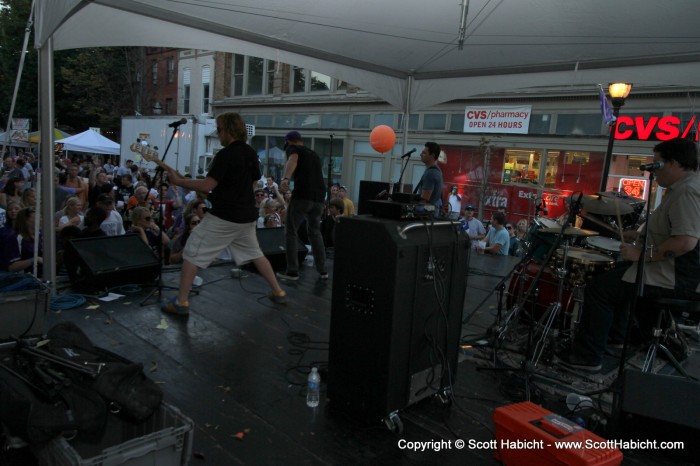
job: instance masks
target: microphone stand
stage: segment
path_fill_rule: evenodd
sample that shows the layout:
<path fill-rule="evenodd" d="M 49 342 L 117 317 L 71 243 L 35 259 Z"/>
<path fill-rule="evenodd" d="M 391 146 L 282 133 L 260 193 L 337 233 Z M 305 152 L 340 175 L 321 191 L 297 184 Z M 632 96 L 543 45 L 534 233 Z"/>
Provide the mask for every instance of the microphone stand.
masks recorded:
<path fill-rule="evenodd" d="M 391 186 L 390 187 L 390 198 L 393 193 L 394 189 L 396 189 L 400 192 L 402 192 L 401 185 L 404 174 L 405 171 L 410 160 L 411 154 L 411 152 L 409 152 L 406 157 L 400 173 L 400 176 L 398 181 L 395 185 Z"/>
<path fill-rule="evenodd" d="M 334 135 L 330 133 L 330 145 L 328 165 L 327 186 L 327 193 L 326 210 L 329 207 L 331 198 L 332 178 L 333 154 L 332 156 L 333 150 L 333 141 Z"/>
<path fill-rule="evenodd" d="M 156 295 L 159 303 L 162 296 L 162 289 L 176 290 L 180 287 L 163 286 L 162 276 L 164 255 L 164 247 L 162 237 L 163 231 L 163 219 L 166 210 L 165 208 L 162 189 L 160 187 L 164 172 L 163 168 L 158 166 L 149 186 L 149 194 L 155 185 L 157 180 L 161 180 L 161 183 L 158 183 L 158 207 L 159 213 L 157 221 L 159 232 L 156 239 L 157 253 L 159 261 L 158 268 L 158 278 L 156 286 L 140 303 L 140 306 L 145 306 L 152 297 Z M 170 147 L 176 134 L 179 132 L 179 125 L 173 127 L 173 131 L 165 150 L 160 161 L 164 162 Z M 199 294 L 199 290 L 194 290 L 193 294 Z"/>
<path fill-rule="evenodd" d="M 612 409 L 611 413 L 613 422 L 612 431 L 616 432 L 620 420 L 621 410 L 620 402 L 621 404 L 622 379 L 626 362 L 627 354 L 631 336 L 631 330 L 634 311 L 640 298 L 643 298 L 644 290 L 644 273 L 646 261 L 645 259 L 648 241 L 649 223 L 651 204 L 651 199 L 648 200 L 646 208 L 646 225 L 641 236 L 642 251 L 637 266 L 635 281 L 635 292 L 632 298 L 628 303 L 627 308 L 627 320 L 624 343 L 622 348 L 617 377 L 612 383 L 610 389 L 613 394 Z M 654 170 L 649 171 L 649 186 L 652 186 L 654 179 Z"/>

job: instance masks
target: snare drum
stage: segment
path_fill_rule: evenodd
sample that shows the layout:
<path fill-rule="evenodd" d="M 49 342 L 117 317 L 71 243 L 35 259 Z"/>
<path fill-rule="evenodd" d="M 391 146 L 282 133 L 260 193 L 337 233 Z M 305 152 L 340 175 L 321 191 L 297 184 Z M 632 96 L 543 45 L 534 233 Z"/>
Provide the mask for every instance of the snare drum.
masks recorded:
<path fill-rule="evenodd" d="M 620 248 L 621 242 L 612 238 L 605 237 L 601 236 L 590 236 L 585 239 L 585 244 L 589 247 L 609 255 L 615 258 L 619 256 L 620 252 Z"/>
<path fill-rule="evenodd" d="M 579 287 L 585 285 L 594 276 L 613 269 L 616 261 L 607 255 L 587 249 L 576 247 L 569 247 L 567 255 L 567 260 L 565 266 L 569 272 L 566 279 L 568 284 L 575 287 Z M 554 256 L 552 267 L 562 267 L 562 262 L 564 253 L 564 249 L 557 249 Z"/>

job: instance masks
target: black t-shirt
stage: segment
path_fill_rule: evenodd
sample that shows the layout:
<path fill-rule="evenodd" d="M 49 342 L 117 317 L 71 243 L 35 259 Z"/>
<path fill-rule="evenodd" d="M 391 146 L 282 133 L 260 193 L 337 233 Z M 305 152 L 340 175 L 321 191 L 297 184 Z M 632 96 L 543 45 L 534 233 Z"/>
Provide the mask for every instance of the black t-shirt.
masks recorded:
<path fill-rule="evenodd" d="M 294 183 L 294 188 L 292 196 L 292 200 L 310 200 L 316 202 L 324 202 L 326 190 L 319 156 L 313 150 L 309 149 L 304 146 L 291 145 L 286 149 L 287 157 L 294 153 L 298 153 L 297 165 L 293 175 Z"/>
<path fill-rule="evenodd" d="M 253 188 L 253 183 L 261 178 L 261 174 L 257 154 L 254 149 L 243 141 L 235 141 L 217 153 L 212 163 L 207 176 L 214 178 L 218 183 L 207 199 L 213 204 L 210 213 L 224 220 L 236 223 L 247 223 L 256 221 L 258 214 L 258 210 L 255 206 L 255 200 Z"/>

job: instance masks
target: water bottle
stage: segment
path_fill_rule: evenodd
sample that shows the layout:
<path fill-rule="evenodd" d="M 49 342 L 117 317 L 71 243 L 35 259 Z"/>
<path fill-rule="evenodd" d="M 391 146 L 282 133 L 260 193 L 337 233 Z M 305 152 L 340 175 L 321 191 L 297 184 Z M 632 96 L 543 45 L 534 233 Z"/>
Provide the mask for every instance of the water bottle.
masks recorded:
<path fill-rule="evenodd" d="M 320 395 L 320 376 L 317 367 L 313 367 L 308 377 L 308 382 L 306 402 L 308 407 L 316 407 L 319 405 Z"/>

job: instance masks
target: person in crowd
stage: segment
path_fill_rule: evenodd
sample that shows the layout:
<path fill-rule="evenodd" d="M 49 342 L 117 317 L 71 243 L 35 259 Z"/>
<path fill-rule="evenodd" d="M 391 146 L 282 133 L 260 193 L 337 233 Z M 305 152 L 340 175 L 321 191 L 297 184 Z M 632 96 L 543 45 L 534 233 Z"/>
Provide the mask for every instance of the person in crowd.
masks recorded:
<path fill-rule="evenodd" d="M 344 204 L 340 198 L 333 198 L 329 201 L 328 214 L 323 220 L 321 229 L 323 234 L 324 242 L 328 252 L 329 248 L 334 248 L 335 238 L 335 228 L 340 218 L 343 214 Z"/>
<path fill-rule="evenodd" d="M 339 197 L 339 193 L 340 185 L 341 184 L 335 183 L 331 186 L 330 193 L 330 197 L 331 199 Z"/>
<path fill-rule="evenodd" d="M 8 271 L 8 267 L 10 263 L 10 259 L 14 257 L 16 252 L 15 248 L 17 244 L 17 232 L 15 228 L 18 213 L 23 209 L 19 202 L 12 200 L 8 204 L 5 214 L 5 220 L 3 225 L 0 225 L 0 271 Z"/>
<path fill-rule="evenodd" d="M 41 276 L 42 270 L 41 266 L 43 263 L 42 245 L 43 241 L 39 237 L 38 246 L 38 254 L 35 258 L 35 221 L 37 220 L 34 208 L 23 208 L 17 214 L 15 225 L 15 231 L 17 232 L 16 241 L 11 242 L 9 246 L 9 264 L 7 270 L 10 272 L 17 272 L 22 271 L 28 273 L 33 273 L 33 267 L 36 261 L 38 265 L 37 272 L 37 276 Z"/>
<path fill-rule="evenodd" d="M 67 172 L 68 176 L 64 184 L 67 187 L 75 189 L 75 193 L 80 199 L 83 205 L 87 205 L 88 199 L 88 192 L 89 186 L 79 175 L 80 165 L 73 163 L 68 168 Z"/>
<path fill-rule="evenodd" d="M 470 204 L 466 204 L 464 211 L 462 229 L 466 232 L 472 241 L 477 240 L 482 240 L 486 235 L 486 231 L 484 226 L 481 221 L 474 217 L 475 207 Z"/>
<path fill-rule="evenodd" d="M 355 207 L 353 201 L 347 197 L 347 188 L 344 186 L 340 186 L 338 190 L 338 198 L 341 199 L 344 204 L 343 216 L 355 216 Z"/>
<path fill-rule="evenodd" d="M 133 160 L 129 159 L 128 161 L 127 159 L 124 166 L 120 166 L 117 170 L 117 176 L 120 180 L 124 175 L 128 175 L 131 176 L 132 174 L 131 168 L 133 164 Z M 132 178 L 132 184 L 136 182 Z"/>
<path fill-rule="evenodd" d="M 619 262 L 615 269 L 596 276 L 585 286 L 583 311 L 571 351 L 558 354 L 560 363 L 570 368 L 597 373 L 602 367 L 602 359 L 606 346 L 622 346 L 626 332 L 627 315 L 625 311 L 632 300 L 636 289 L 635 284 L 639 262 L 644 260 L 644 302 L 660 297 L 688 300 L 700 300 L 700 197 L 700 175 L 698 171 L 698 154 L 696 144 L 690 140 L 676 138 L 657 144 L 653 149 L 655 162 L 662 162 L 663 166 L 655 171 L 657 184 L 667 190 L 661 202 L 641 229 L 647 236 L 647 251 L 642 251 L 638 246 L 624 242 L 620 246 L 621 256 L 625 262 Z M 626 232 L 627 241 L 640 239 L 637 231 Z"/>
<path fill-rule="evenodd" d="M 56 171 L 54 174 L 54 211 L 57 212 L 61 210 L 65 205 L 65 201 L 70 197 L 75 195 L 75 190 L 72 188 L 68 188 L 64 186 L 65 181 L 68 176 L 64 173 L 60 173 Z"/>
<path fill-rule="evenodd" d="M 6 179 L 23 177 L 22 172 L 16 165 L 14 157 L 10 155 L 6 155 L 4 159 L 2 174 Z"/>
<path fill-rule="evenodd" d="M 150 208 L 146 207 L 138 206 L 133 209 L 132 216 L 132 222 L 130 227 L 130 231 L 138 235 L 143 240 L 145 244 L 149 246 L 159 258 L 164 259 L 167 257 L 165 249 L 168 245 L 170 240 L 166 234 L 158 228 L 153 219 L 153 214 Z"/>
<path fill-rule="evenodd" d="M 84 217 L 82 211 L 83 205 L 79 198 L 74 196 L 67 199 L 63 211 L 63 215 L 59 218 L 56 230 L 57 232 L 61 232 L 65 228 L 69 226 L 74 226 L 80 229 L 84 228 Z"/>
<path fill-rule="evenodd" d="M 278 213 L 278 204 L 276 200 L 269 198 L 263 200 L 260 206 L 258 219 L 256 224 L 257 228 L 261 228 L 278 227 L 282 225 L 280 216 Z"/>
<path fill-rule="evenodd" d="M 186 204 L 182 211 L 181 215 L 176 218 L 172 229 L 174 237 L 181 235 L 186 229 L 186 223 L 185 219 L 190 215 L 195 214 L 201 219 L 203 219 L 208 209 L 204 200 L 199 198 L 196 198 Z"/>
<path fill-rule="evenodd" d="M 508 232 L 505 228 L 506 221 L 503 213 L 497 211 L 492 215 L 491 227 L 486 235 L 484 252 L 491 254 L 504 256 L 508 255 L 510 240 L 510 236 Z"/>
<path fill-rule="evenodd" d="M 109 183 L 107 173 L 104 172 L 102 168 L 93 167 L 90 173 L 89 179 L 88 202 L 90 208 L 95 206 L 97 199 L 102 192 L 102 186 Z"/>
<path fill-rule="evenodd" d="M 268 198 L 268 196 L 267 192 L 263 189 L 255 189 L 254 194 L 255 200 L 255 204 L 257 209 L 260 209 L 261 205 L 264 200 Z"/>
<path fill-rule="evenodd" d="M 420 181 L 413 192 L 419 194 L 422 203 L 429 204 L 434 206 L 434 216 L 439 217 L 442 206 L 442 195 L 443 177 L 442 172 L 438 166 L 438 160 L 441 150 L 440 146 L 434 142 L 426 142 L 424 148 L 420 154 L 421 160 L 424 164 L 426 168 L 422 176 Z"/>
<path fill-rule="evenodd" d="M 32 207 L 37 208 L 36 203 L 36 189 L 32 187 L 33 188 L 28 188 L 23 191 L 21 200 L 23 207 Z"/>
<path fill-rule="evenodd" d="M 291 200 L 287 208 L 285 235 L 287 268 L 285 272 L 277 272 L 279 277 L 289 280 L 299 280 L 299 265 L 297 249 L 298 237 L 298 229 L 302 222 L 306 221 L 308 237 L 310 242 L 315 267 L 322 280 L 328 280 L 328 273 L 326 267 L 325 247 L 320 229 L 326 191 L 320 159 L 316 152 L 304 146 L 301 134 L 297 131 L 290 131 L 285 136 L 285 147 L 287 159 L 284 171 L 284 176 L 280 183 L 280 190 L 284 192 L 289 191 L 290 178 L 294 175 L 294 187 Z"/>
<path fill-rule="evenodd" d="M 5 185 L 0 193 L 0 207 L 6 208 L 10 199 L 22 203 L 22 195 L 24 190 L 25 182 L 23 176 L 20 175 L 19 177 L 14 176 L 8 179 Z"/>
<path fill-rule="evenodd" d="M 16 165 L 21 171 L 24 179 L 26 183 L 25 187 L 29 187 L 33 186 L 34 178 L 34 170 L 31 164 L 27 162 L 27 160 L 23 157 L 19 157 L 16 161 Z"/>
<path fill-rule="evenodd" d="M 108 194 L 103 194 L 98 198 L 97 205 L 107 212 L 107 217 L 101 224 L 101 228 L 107 236 L 116 236 L 125 234 L 123 219 L 114 209 L 114 199 L 112 195 Z"/>
<path fill-rule="evenodd" d="M 448 208 L 447 217 L 452 220 L 458 220 L 461 212 L 461 197 L 458 192 L 458 188 L 455 184 L 454 186 L 452 186 L 446 207 Z"/>
<path fill-rule="evenodd" d="M 528 232 L 528 223 L 526 219 L 521 219 L 517 222 L 516 231 L 516 236 L 522 244 L 526 240 Z"/>
<path fill-rule="evenodd" d="M 269 198 L 274 199 L 276 198 L 276 195 L 279 189 L 278 185 L 275 181 L 274 176 L 267 176 L 265 185 L 263 188 Z"/>
<path fill-rule="evenodd" d="M 126 174 L 121 177 L 121 181 L 118 187 L 117 192 L 117 199 L 127 203 L 130 198 L 134 195 L 135 187 L 133 183 L 133 180 L 130 174 Z"/>
<path fill-rule="evenodd" d="M 105 162 L 102 167 L 105 171 L 106 175 L 113 176 L 116 168 L 113 164 L 112 158 L 108 156 Z"/>
<path fill-rule="evenodd" d="M 512 223 L 508 222 L 505 226 L 506 231 L 509 233 L 510 239 L 508 250 L 508 255 L 517 257 L 521 257 L 522 255 L 521 245 L 519 239 L 517 238 L 515 229 Z"/>
<path fill-rule="evenodd" d="M 169 197 L 170 187 L 168 183 L 163 182 L 160 186 L 160 192 L 153 202 L 154 208 L 162 218 L 163 227 L 166 232 L 171 229 L 174 223 L 173 211 L 181 206 L 176 201 Z"/>
<path fill-rule="evenodd" d="M 178 294 L 163 302 L 161 308 L 163 312 L 186 315 L 190 313 L 189 296 L 193 281 L 200 268 L 206 268 L 225 249 L 229 250 L 238 266 L 249 262 L 253 263 L 272 289 L 268 297 L 276 303 L 286 303 L 286 293 L 279 285 L 271 265 L 259 247 L 255 225 L 257 215 L 254 197 L 254 187 L 261 176 L 257 153 L 246 141 L 247 132 L 244 120 L 238 113 L 229 112 L 217 115 L 216 122 L 220 142 L 223 148 L 216 154 L 205 179 L 186 179 L 171 167 L 165 166 L 170 182 L 174 185 L 209 193 L 212 206 L 197 228 L 192 231 L 183 252 L 183 261 Z"/>
<path fill-rule="evenodd" d="M 108 212 L 103 208 L 96 205 L 96 206 L 88 210 L 84 217 L 84 227 L 81 232 L 80 236 L 81 238 L 90 237 L 99 237 L 106 236 L 105 232 L 101 227 L 102 223 L 108 218 Z"/>
<path fill-rule="evenodd" d="M 201 221 L 200 217 L 195 214 L 188 214 L 185 218 L 185 228 L 184 232 L 176 236 L 170 243 L 170 264 L 179 264 L 183 262 L 183 252 L 188 239 L 193 229 L 197 227 Z"/>
<path fill-rule="evenodd" d="M 508 211 L 506 207 L 502 206 L 498 207 L 497 206 L 496 212 L 502 213 L 504 217 L 506 220 L 507 222 L 508 215 Z"/>

